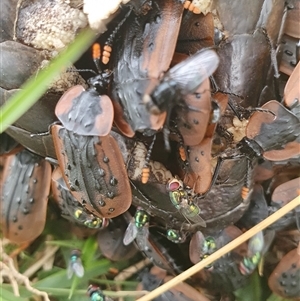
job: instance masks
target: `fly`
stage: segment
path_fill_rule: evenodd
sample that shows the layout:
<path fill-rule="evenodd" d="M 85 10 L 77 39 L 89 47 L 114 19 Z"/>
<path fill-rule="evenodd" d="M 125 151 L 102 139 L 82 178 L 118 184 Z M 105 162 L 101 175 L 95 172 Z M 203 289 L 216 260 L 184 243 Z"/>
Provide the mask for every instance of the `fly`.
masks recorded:
<path fill-rule="evenodd" d="M 198 215 L 201 211 L 199 207 L 194 203 L 193 202 L 193 197 L 192 193 L 188 193 L 188 190 L 184 188 L 183 182 L 175 178 L 171 180 L 170 180 L 168 184 L 167 185 L 167 189 L 169 192 L 169 196 L 171 201 L 174 206 L 186 219 L 189 223 L 193 223 L 201 225 L 202 227 L 206 227 L 206 222 Z"/>
<path fill-rule="evenodd" d="M 124 238 L 123 239 L 123 243 L 124 245 L 128 245 L 137 237 L 138 233 L 140 233 L 144 232 L 145 227 L 149 222 L 149 215 L 140 207 L 138 207 L 134 217 L 130 223 L 129 224 L 125 232 Z"/>
<path fill-rule="evenodd" d="M 180 103 L 183 97 L 188 94 L 194 93 L 204 80 L 211 76 L 217 68 L 219 63 L 219 59 L 216 53 L 212 50 L 205 50 L 196 53 L 173 67 L 167 72 L 161 81 L 150 93 L 143 96 L 143 101 L 150 113 L 157 115 L 170 109 L 170 99 L 172 102 L 171 107 Z"/>
<path fill-rule="evenodd" d="M 275 231 L 269 231 L 264 237 L 262 231 L 260 231 L 249 240 L 248 247 L 248 252 L 247 256 L 243 258 L 239 265 L 239 269 L 242 275 L 248 275 L 252 273 L 258 265 L 260 262 L 264 254 L 265 254 L 273 240 L 275 235 Z"/>
<path fill-rule="evenodd" d="M 77 277 L 82 278 L 84 274 L 84 268 L 80 257 L 81 255 L 81 251 L 76 249 L 72 250 L 69 260 L 67 272 L 68 279 L 70 279 L 73 277 L 74 273 Z"/>

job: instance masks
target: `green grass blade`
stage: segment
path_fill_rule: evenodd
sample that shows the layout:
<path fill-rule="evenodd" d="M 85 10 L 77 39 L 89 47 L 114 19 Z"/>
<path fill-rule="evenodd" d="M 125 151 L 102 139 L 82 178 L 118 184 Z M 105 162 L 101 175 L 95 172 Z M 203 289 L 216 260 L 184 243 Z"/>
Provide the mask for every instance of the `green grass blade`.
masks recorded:
<path fill-rule="evenodd" d="M 90 29 L 86 29 L 80 33 L 72 44 L 58 55 L 49 65 L 48 67 L 40 71 L 38 75 L 31 78 L 22 86 L 20 91 L 12 96 L 0 109 L 0 133 L 6 130 L 9 125 L 10 125 L 20 118 L 43 94 L 56 76 L 64 69 L 74 62 L 85 52 L 92 42 L 95 37 L 95 33 Z"/>

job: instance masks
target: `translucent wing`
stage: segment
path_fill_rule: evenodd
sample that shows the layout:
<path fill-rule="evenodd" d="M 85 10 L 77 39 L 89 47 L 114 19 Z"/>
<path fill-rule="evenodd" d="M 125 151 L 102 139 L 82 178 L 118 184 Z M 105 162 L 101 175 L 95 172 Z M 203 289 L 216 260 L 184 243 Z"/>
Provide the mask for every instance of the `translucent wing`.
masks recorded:
<path fill-rule="evenodd" d="M 174 80 L 180 88 L 183 94 L 187 94 L 195 92 L 195 91 L 205 79 L 212 75 L 217 68 L 219 63 L 219 59 L 217 55 L 214 51 L 210 50 L 205 50 L 196 53 L 173 67 L 167 72 L 163 80 L 164 81 Z"/>
<path fill-rule="evenodd" d="M 263 233 L 264 232 L 260 231 L 249 240 L 248 247 L 248 256 L 250 257 L 254 255 L 254 254 L 258 252 L 262 252 L 262 251 L 264 247 L 264 240 Z"/>
<path fill-rule="evenodd" d="M 80 258 L 77 258 L 75 262 L 71 261 L 69 262 L 67 272 L 68 279 L 71 279 L 74 273 L 77 277 L 82 278 L 84 274 L 84 268 L 82 264 L 82 262 Z"/>
<path fill-rule="evenodd" d="M 149 238 L 149 231 L 148 227 L 142 227 L 138 232 L 136 239 L 137 244 L 140 250 L 145 251 L 149 249 L 148 244 L 149 246 L 148 236 Z"/>
<path fill-rule="evenodd" d="M 203 227 L 206 227 L 206 223 L 204 219 L 198 215 L 199 211 L 197 212 L 191 210 L 190 207 L 184 207 L 179 210 L 182 215 L 189 221 L 193 222 L 194 224 L 198 224 Z"/>
<path fill-rule="evenodd" d="M 128 226 L 125 232 L 125 234 L 123 240 L 123 244 L 126 246 L 133 242 L 136 237 L 137 237 L 138 231 L 137 227 L 136 226 L 134 221 L 131 221 Z"/>
<path fill-rule="evenodd" d="M 70 279 L 71 279 L 74 273 L 73 266 L 72 268 L 72 264 L 73 263 L 69 262 L 67 270 L 67 278 Z"/>
<path fill-rule="evenodd" d="M 264 236 L 264 246 L 262 251 L 262 255 L 263 255 L 267 252 L 275 237 L 275 231 L 273 230 L 266 230 L 268 231 Z"/>

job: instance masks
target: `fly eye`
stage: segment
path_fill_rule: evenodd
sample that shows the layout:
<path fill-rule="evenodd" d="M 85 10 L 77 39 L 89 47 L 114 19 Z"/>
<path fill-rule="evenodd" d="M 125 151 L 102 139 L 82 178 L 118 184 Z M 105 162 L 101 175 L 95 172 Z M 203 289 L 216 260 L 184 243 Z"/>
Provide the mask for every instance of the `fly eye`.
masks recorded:
<path fill-rule="evenodd" d="M 175 180 L 171 181 L 171 182 L 167 184 L 167 190 L 172 192 L 177 190 L 181 188 L 182 187 L 179 181 Z"/>

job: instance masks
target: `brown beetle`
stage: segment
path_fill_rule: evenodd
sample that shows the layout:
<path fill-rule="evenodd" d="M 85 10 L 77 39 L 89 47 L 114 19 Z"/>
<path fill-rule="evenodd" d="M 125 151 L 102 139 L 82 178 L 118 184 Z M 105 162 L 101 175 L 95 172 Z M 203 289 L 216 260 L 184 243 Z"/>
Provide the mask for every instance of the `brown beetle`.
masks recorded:
<path fill-rule="evenodd" d="M 53 136 L 56 153 L 58 158 L 59 164 L 64 172 L 63 176 L 72 193 L 79 202 L 89 211 L 98 217 L 113 218 L 125 212 L 131 206 L 131 190 L 123 158 L 119 146 L 114 138 L 110 135 L 102 137 L 92 136 L 84 136 L 78 135 L 58 125 L 51 126 L 51 132 Z"/>
<path fill-rule="evenodd" d="M 261 107 L 274 113 L 275 117 L 271 114 L 266 112 L 255 112 L 249 120 L 246 130 L 246 134 L 247 138 L 254 140 L 261 149 L 260 151 L 265 159 L 273 161 L 280 161 L 289 159 L 300 155 L 300 123 L 298 118 L 276 101 L 272 100 Z"/>
<path fill-rule="evenodd" d="M 185 172 L 183 180 L 186 185 L 192 187 L 196 193 L 205 193 L 209 188 L 211 184 L 212 178 L 212 169 L 211 165 L 212 159 L 212 155 L 211 157 L 213 142 L 213 137 L 217 124 L 216 122 L 208 124 L 206 128 L 204 123 L 200 122 L 201 126 L 206 129 L 202 138 L 199 144 L 190 144 L 190 147 L 188 149 L 188 156 L 189 168 L 185 168 Z M 224 114 L 228 101 L 228 96 L 221 93 L 217 93 L 213 96 L 220 109 L 220 114 Z M 194 139 L 194 135 L 189 136 L 188 132 L 186 136 L 182 136 L 193 138 L 194 141 L 198 141 L 200 140 Z"/>
<path fill-rule="evenodd" d="M 86 210 L 76 199 L 71 193 L 66 184 L 62 176 L 61 168 L 57 167 L 52 174 L 52 191 L 53 195 L 59 206 L 62 211 L 62 216 L 67 219 L 78 224 L 80 224 L 93 229 L 100 229 L 105 227 L 110 223 L 107 219 L 94 216 L 94 215 Z"/>
<path fill-rule="evenodd" d="M 300 299 L 300 285 L 299 287 L 300 279 L 300 243 L 297 248 L 294 249 L 288 253 L 282 258 L 280 262 L 270 276 L 268 282 L 270 289 L 276 294 L 284 298 L 289 298 L 299 301 Z"/>
<path fill-rule="evenodd" d="M 273 190 L 270 212 L 275 211 L 281 208 L 299 195 L 300 185 L 300 177 L 299 177 L 292 180 L 286 182 L 276 187 L 274 191 Z M 277 230 L 280 229 L 287 227 L 289 225 L 294 224 L 295 220 L 295 217 L 294 212 L 296 211 L 292 211 L 287 214 L 275 222 L 271 227 Z"/>
<path fill-rule="evenodd" d="M 13 242 L 20 243 L 30 242 L 40 235 L 44 228 L 46 217 L 46 212 L 51 180 L 51 165 L 42 158 L 24 150 L 19 153 L 8 157 L 4 169 L 3 178 L 0 185 L 1 195 L 1 224 L 4 236 Z"/>
<path fill-rule="evenodd" d="M 300 79 L 300 61 L 295 68 L 289 79 L 286 84 L 284 91 L 284 98 L 285 104 L 299 119 L 300 117 L 300 87 L 299 83 Z"/>
<path fill-rule="evenodd" d="M 147 132 L 147 131 L 154 132 L 160 130 L 164 124 L 167 114 L 163 112 L 156 115 L 149 112 L 143 102 L 143 96 L 147 91 L 151 91 L 158 83 L 163 73 L 169 69 L 172 58 L 175 48 L 183 11 L 183 5 L 177 1 L 169 0 L 152 3 L 152 9 L 144 16 L 137 16 L 135 15 L 128 19 L 127 26 L 122 33 L 122 40 L 118 43 L 119 51 L 113 53 L 113 61 L 115 65 L 113 69 L 113 79 L 111 88 L 114 108 L 115 110 L 115 123 L 123 134 L 132 137 L 136 131 Z"/>

